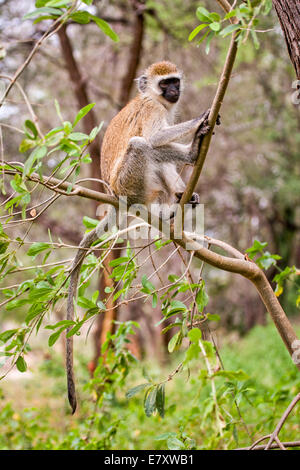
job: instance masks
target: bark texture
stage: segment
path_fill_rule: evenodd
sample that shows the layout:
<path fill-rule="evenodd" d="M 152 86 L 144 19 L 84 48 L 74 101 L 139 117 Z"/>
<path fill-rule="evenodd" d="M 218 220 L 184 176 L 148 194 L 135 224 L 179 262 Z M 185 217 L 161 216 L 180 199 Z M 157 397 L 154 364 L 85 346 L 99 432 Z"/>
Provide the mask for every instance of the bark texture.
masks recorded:
<path fill-rule="evenodd" d="M 273 0 L 273 5 L 275 9 L 278 16 L 281 27 L 284 34 L 285 39 L 290 58 L 296 72 L 297 79 L 300 80 L 300 0 Z"/>

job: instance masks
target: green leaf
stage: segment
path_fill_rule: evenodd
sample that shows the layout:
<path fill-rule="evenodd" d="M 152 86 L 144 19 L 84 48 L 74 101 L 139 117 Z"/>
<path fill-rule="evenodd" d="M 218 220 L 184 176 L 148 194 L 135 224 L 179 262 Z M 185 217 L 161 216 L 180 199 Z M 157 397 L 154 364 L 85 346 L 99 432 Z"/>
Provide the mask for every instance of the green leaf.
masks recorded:
<path fill-rule="evenodd" d="M 80 24 L 87 24 L 90 22 L 92 14 L 91 16 L 90 13 L 86 11 L 77 11 L 71 14 L 71 19 L 76 22 Z"/>
<path fill-rule="evenodd" d="M 267 246 L 269 244 L 266 242 L 259 242 L 259 241 L 255 239 L 252 246 L 246 250 L 246 254 L 247 252 L 251 258 L 259 253 L 262 253 Z"/>
<path fill-rule="evenodd" d="M 7 303 L 6 305 L 6 309 L 7 311 L 11 311 L 17 309 L 17 308 L 22 306 L 29 302 L 28 301 L 27 299 L 13 299 L 13 300 Z"/>
<path fill-rule="evenodd" d="M 208 36 L 206 41 L 206 45 L 205 50 L 206 54 L 209 54 L 210 48 L 210 44 L 212 39 L 215 35 L 215 32 L 213 31 L 211 31 Z"/>
<path fill-rule="evenodd" d="M 120 257 L 116 259 L 109 262 L 109 264 L 111 267 L 115 267 L 120 265 L 126 262 L 126 264 L 129 260 L 128 257 Z"/>
<path fill-rule="evenodd" d="M 224 28 L 220 33 L 221 36 L 224 37 L 240 29 L 240 25 L 236 24 L 231 24 Z"/>
<path fill-rule="evenodd" d="M 95 22 L 100 29 L 115 42 L 119 42 L 119 37 L 112 29 L 107 22 L 102 19 L 97 17 L 93 15 L 90 15 L 91 19 Z"/>
<path fill-rule="evenodd" d="M 91 131 L 89 136 L 89 140 L 92 141 L 96 138 L 97 135 L 100 131 L 103 126 L 104 122 L 102 121 L 99 126 L 97 126 Z"/>
<path fill-rule="evenodd" d="M 198 7 L 196 11 L 196 15 L 199 20 L 203 22 L 211 22 L 210 14 L 208 10 L 207 10 L 203 7 Z"/>
<path fill-rule="evenodd" d="M 23 20 L 30 19 L 34 18 L 43 14 L 46 14 L 56 16 L 54 17 L 60 16 L 62 15 L 62 11 L 56 8 L 48 7 L 41 7 L 43 8 L 38 8 L 31 12 L 23 16 Z"/>
<path fill-rule="evenodd" d="M 30 174 L 32 168 L 36 160 L 42 159 L 47 153 L 47 147 L 45 146 L 35 148 L 26 161 L 24 165 L 23 174 L 24 177 Z"/>
<path fill-rule="evenodd" d="M 66 328 L 71 326 L 75 324 L 75 322 L 71 320 L 62 320 L 53 325 L 49 325 L 45 326 L 45 329 L 50 329 L 52 330 L 63 327 Z"/>
<path fill-rule="evenodd" d="M 21 143 L 20 142 L 19 151 L 22 153 L 24 153 L 36 146 L 36 141 L 34 141 L 30 139 L 23 139 Z"/>
<path fill-rule="evenodd" d="M 211 12 L 209 15 L 209 18 L 212 20 L 210 21 L 217 22 L 219 23 L 221 21 L 221 17 L 218 13 L 214 12 Z"/>
<path fill-rule="evenodd" d="M 28 138 L 32 140 L 35 140 L 38 136 L 38 132 L 36 127 L 34 123 L 30 120 L 26 120 L 24 124 L 25 133 Z"/>
<path fill-rule="evenodd" d="M 153 309 L 156 308 L 158 300 L 158 297 L 156 292 L 155 291 L 152 295 L 152 307 Z"/>
<path fill-rule="evenodd" d="M 198 342 L 202 337 L 202 333 L 200 329 L 198 328 L 193 328 L 188 332 L 188 336 L 191 341 L 194 342 Z"/>
<path fill-rule="evenodd" d="M 164 334 L 172 328 L 177 326 L 180 327 L 182 326 L 182 322 L 177 321 L 173 323 L 168 325 L 162 330 L 162 334 Z M 160 321 L 159 323 L 161 323 Z M 155 326 L 157 326 L 156 324 Z"/>
<path fill-rule="evenodd" d="M 34 243 L 33 243 L 27 252 L 27 255 L 32 257 L 34 258 L 40 253 L 50 248 L 50 246 L 48 243 L 42 242 L 36 242 Z"/>
<path fill-rule="evenodd" d="M 98 225 L 99 221 L 99 220 L 91 218 L 87 216 L 84 216 L 83 219 L 83 223 L 86 228 L 91 229 L 95 228 Z"/>
<path fill-rule="evenodd" d="M 33 304 L 32 304 L 25 319 L 26 324 L 28 325 L 31 321 L 31 320 L 35 318 L 42 313 L 44 313 L 45 309 L 43 304 L 41 303 L 35 303 Z M 42 317 L 41 315 L 41 319 L 42 321 Z"/>
<path fill-rule="evenodd" d="M 73 126 L 74 128 L 78 122 L 95 106 L 95 103 L 91 103 L 81 109 L 78 113 L 74 121 Z"/>
<path fill-rule="evenodd" d="M 199 32 L 208 26 L 208 24 L 202 24 L 198 26 L 190 33 L 190 34 L 188 38 L 189 41 L 191 41 L 197 36 Z"/>
<path fill-rule="evenodd" d="M 213 22 L 209 24 L 210 29 L 212 29 L 214 31 L 219 31 L 221 27 L 221 24 L 218 22 Z"/>
<path fill-rule="evenodd" d="M 98 300 L 96 304 L 99 309 L 102 310 L 106 310 L 106 307 L 104 303 L 100 300 Z"/>
<path fill-rule="evenodd" d="M 198 41 L 197 43 L 198 45 L 202 43 L 208 35 L 210 30 L 208 29 Z"/>
<path fill-rule="evenodd" d="M 5 253 L 9 245 L 9 242 L 2 242 L 1 240 L 0 245 L 0 255 Z"/>
<path fill-rule="evenodd" d="M 156 400 L 157 390 L 157 386 L 153 386 L 148 389 L 145 395 L 144 404 L 144 408 L 146 416 L 149 417 L 153 414 L 156 409 Z"/>
<path fill-rule="evenodd" d="M 156 407 L 159 414 L 162 418 L 164 417 L 165 399 L 165 384 L 160 384 L 157 389 L 156 400 Z"/>
<path fill-rule="evenodd" d="M 52 347 L 58 339 L 63 331 L 64 331 L 64 328 L 61 328 L 50 336 L 48 342 L 49 347 Z"/>
<path fill-rule="evenodd" d="M 171 339 L 168 344 L 168 349 L 169 353 L 171 353 L 178 349 L 181 345 L 183 337 L 182 336 L 182 332 L 180 331 L 178 331 Z"/>
<path fill-rule="evenodd" d="M 200 354 L 201 350 L 198 343 L 192 343 L 186 351 L 185 354 L 185 364 L 186 364 L 194 359 L 198 359 L 198 358 Z"/>
<path fill-rule="evenodd" d="M 82 326 L 83 322 L 82 321 L 78 323 L 67 333 L 66 337 L 68 338 L 74 335 L 79 331 Z"/>
<path fill-rule="evenodd" d="M 76 141 L 89 140 L 89 136 L 87 134 L 79 132 L 75 132 L 73 133 L 72 133 L 67 137 L 71 140 Z"/>
<path fill-rule="evenodd" d="M 205 284 L 203 280 L 200 285 L 200 288 L 196 295 L 196 301 L 199 312 L 202 312 L 205 306 L 208 304 L 209 298 L 205 290 Z"/>
<path fill-rule="evenodd" d="M 51 6 L 59 8 L 60 7 L 65 7 L 71 4 L 72 2 L 72 0 L 49 0 L 51 1 L 47 1 L 46 4 L 47 6 Z"/>
<path fill-rule="evenodd" d="M 16 362 L 17 369 L 21 372 L 25 372 L 27 370 L 27 366 L 26 362 L 22 356 L 19 356 Z"/>
<path fill-rule="evenodd" d="M 80 307 L 88 309 L 91 308 L 95 308 L 96 304 L 92 302 L 92 301 L 87 298 L 83 297 L 79 297 L 77 301 L 77 303 Z"/>
<path fill-rule="evenodd" d="M 19 330 L 15 329 L 10 329 L 12 330 L 7 330 L 0 334 L 0 341 L 5 342 L 6 342 Z"/>
<path fill-rule="evenodd" d="M 149 383 L 144 383 L 142 384 L 141 384 L 132 388 L 126 392 L 126 398 L 128 398 L 128 399 L 132 397 L 148 386 L 149 388 Z"/>
<path fill-rule="evenodd" d="M 224 18 L 225 20 L 228 19 L 232 18 L 232 17 L 236 16 L 236 10 L 234 9 L 232 10 L 226 14 Z"/>
<path fill-rule="evenodd" d="M 149 293 L 149 294 L 153 292 L 155 290 L 155 286 L 147 279 L 147 275 L 143 275 L 141 280 L 142 284 L 143 287 L 142 292 Z"/>

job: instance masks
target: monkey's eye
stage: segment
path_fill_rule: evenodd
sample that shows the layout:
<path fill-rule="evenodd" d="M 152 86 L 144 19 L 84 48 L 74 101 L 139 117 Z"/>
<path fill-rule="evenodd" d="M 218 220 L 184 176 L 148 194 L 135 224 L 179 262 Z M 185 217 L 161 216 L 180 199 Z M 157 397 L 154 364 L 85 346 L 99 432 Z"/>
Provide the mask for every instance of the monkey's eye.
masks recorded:
<path fill-rule="evenodd" d="M 168 86 L 169 84 L 165 81 L 163 80 L 159 82 L 159 86 L 163 89 L 166 89 Z"/>
<path fill-rule="evenodd" d="M 174 85 L 177 88 L 181 87 L 180 86 L 180 79 L 175 77 L 173 79 L 172 77 L 170 78 L 161 80 L 159 83 L 160 88 L 164 90 L 167 89 L 170 85 Z"/>

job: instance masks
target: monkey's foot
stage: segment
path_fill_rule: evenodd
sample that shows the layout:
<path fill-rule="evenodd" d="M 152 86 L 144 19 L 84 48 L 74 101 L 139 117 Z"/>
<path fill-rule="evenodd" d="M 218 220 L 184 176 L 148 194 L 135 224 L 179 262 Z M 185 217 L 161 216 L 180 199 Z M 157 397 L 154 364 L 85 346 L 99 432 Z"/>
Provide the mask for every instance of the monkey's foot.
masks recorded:
<path fill-rule="evenodd" d="M 200 198 L 198 194 L 199 193 L 193 193 L 191 198 L 188 204 L 191 204 L 193 209 L 197 204 L 201 203 L 200 202 Z M 177 199 L 177 203 L 179 203 L 182 197 L 183 193 L 184 192 L 176 192 L 175 195 Z"/>
<path fill-rule="evenodd" d="M 193 194 L 189 202 L 192 206 L 193 209 L 194 207 L 195 209 L 196 205 L 200 204 L 200 198 L 198 193 L 193 193 Z"/>

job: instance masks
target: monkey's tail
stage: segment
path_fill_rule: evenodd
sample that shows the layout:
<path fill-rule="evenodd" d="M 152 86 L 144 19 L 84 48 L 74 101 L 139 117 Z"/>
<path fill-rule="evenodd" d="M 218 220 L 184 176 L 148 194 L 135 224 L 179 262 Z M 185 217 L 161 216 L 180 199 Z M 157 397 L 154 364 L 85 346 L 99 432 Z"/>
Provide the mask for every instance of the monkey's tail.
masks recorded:
<path fill-rule="evenodd" d="M 99 223 L 96 228 L 85 235 L 80 243 L 78 251 L 73 261 L 71 269 L 70 282 L 68 291 L 67 310 L 67 320 L 74 321 L 74 303 L 76 299 L 78 282 L 80 273 L 81 266 L 89 248 L 109 227 L 110 229 L 111 220 L 114 210 L 112 206 L 106 215 Z M 67 379 L 68 399 L 72 409 L 72 414 L 74 414 L 76 410 L 77 404 L 75 383 L 73 363 L 73 336 L 66 338 L 66 363 Z M 66 334 L 70 331 L 71 327 L 66 330 Z"/>

